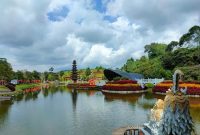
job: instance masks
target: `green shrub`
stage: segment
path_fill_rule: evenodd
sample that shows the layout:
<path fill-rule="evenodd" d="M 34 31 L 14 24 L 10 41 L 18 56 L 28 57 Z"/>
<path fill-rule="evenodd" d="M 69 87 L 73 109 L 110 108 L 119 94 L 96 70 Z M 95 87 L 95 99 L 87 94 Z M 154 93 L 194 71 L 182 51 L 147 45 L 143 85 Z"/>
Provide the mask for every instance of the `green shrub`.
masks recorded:
<path fill-rule="evenodd" d="M 144 85 L 148 88 L 153 88 L 154 86 L 154 84 L 150 83 L 148 83 Z"/>
<path fill-rule="evenodd" d="M 122 78 L 118 76 L 118 77 L 113 78 L 114 81 L 122 80 L 120 79 Z"/>

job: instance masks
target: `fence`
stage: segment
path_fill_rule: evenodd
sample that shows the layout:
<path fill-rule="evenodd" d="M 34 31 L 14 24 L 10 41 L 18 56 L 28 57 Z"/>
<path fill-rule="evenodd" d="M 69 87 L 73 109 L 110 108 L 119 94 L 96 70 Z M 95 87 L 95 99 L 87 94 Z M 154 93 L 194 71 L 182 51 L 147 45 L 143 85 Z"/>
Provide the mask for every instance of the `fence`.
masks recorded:
<path fill-rule="evenodd" d="M 157 78 L 153 79 L 149 78 L 147 79 L 136 79 L 138 84 L 145 84 L 150 83 L 155 85 L 159 83 L 164 81 L 164 78 L 158 79 L 160 78 Z"/>

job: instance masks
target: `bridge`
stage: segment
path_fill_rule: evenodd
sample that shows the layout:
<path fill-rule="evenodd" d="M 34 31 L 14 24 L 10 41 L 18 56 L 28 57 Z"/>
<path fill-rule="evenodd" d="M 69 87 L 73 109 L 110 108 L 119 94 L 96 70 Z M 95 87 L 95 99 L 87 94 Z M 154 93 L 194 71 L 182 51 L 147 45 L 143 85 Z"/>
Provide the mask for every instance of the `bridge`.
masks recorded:
<path fill-rule="evenodd" d="M 158 79 L 160 78 L 157 78 L 153 79 L 149 78 L 147 79 L 136 79 L 138 84 L 145 84 L 150 83 L 155 85 L 159 83 L 164 81 L 164 78 Z"/>

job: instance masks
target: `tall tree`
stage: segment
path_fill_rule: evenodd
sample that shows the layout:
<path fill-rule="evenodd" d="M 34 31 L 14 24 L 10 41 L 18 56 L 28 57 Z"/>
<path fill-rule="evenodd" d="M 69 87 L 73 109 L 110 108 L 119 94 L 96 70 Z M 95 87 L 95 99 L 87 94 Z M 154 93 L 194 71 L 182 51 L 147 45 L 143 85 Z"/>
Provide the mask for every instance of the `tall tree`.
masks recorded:
<path fill-rule="evenodd" d="M 54 68 L 52 67 L 50 67 L 49 70 L 49 72 L 53 72 Z"/>
<path fill-rule="evenodd" d="M 145 53 L 147 53 L 149 58 L 155 58 L 161 56 L 162 56 L 166 53 L 165 52 L 167 45 L 166 44 L 158 43 L 151 43 L 150 45 L 146 45 L 145 48 Z"/>
<path fill-rule="evenodd" d="M 29 80 L 35 79 L 34 78 L 32 72 L 28 71 L 26 71 L 22 74 L 24 75 L 24 79 Z"/>
<path fill-rule="evenodd" d="M 44 80 L 48 80 L 48 72 L 46 71 L 42 74 L 44 74 Z"/>
<path fill-rule="evenodd" d="M 19 70 L 18 71 L 14 73 L 14 79 L 23 80 L 24 78 L 23 72 Z"/>
<path fill-rule="evenodd" d="M 174 48 L 180 44 L 176 41 L 172 41 L 167 45 L 166 50 L 168 52 L 174 51 L 173 50 Z"/>
<path fill-rule="evenodd" d="M 11 80 L 13 75 L 13 71 L 10 63 L 8 63 L 6 59 L 1 58 L 0 61 L 0 79 L 6 80 L 9 81 Z"/>
<path fill-rule="evenodd" d="M 64 74 L 64 71 L 60 71 L 59 74 L 59 76 L 61 79 Z"/>
<path fill-rule="evenodd" d="M 34 70 L 32 73 L 33 78 L 36 79 L 40 79 L 40 73 Z"/>
<path fill-rule="evenodd" d="M 184 46 L 184 45 L 188 47 L 196 47 L 196 46 L 200 47 L 200 26 L 192 26 L 194 27 L 190 28 L 188 32 L 182 36 L 179 40 L 179 44 L 180 46 Z"/>
<path fill-rule="evenodd" d="M 85 73 L 86 77 L 90 76 L 91 75 L 91 71 L 89 67 L 85 70 Z"/>

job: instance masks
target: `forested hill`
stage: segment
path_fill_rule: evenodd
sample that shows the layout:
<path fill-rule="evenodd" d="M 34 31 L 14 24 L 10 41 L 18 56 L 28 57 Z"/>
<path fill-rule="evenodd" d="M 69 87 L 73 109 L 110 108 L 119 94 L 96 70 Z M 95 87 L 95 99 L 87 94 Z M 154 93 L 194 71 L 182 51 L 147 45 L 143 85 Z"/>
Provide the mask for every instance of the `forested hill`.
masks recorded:
<path fill-rule="evenodd" d="M 185 78 L 184 79 L 189 81 L 192 80 L 196 80 L 200 81 L 200 26 L 192 26 L 186 34 L 182 35 L 178 41 L 172 41 L 168 44 L 158 43 L 152 43 L 148 45 L 145 46 L 145 52 L 148 56 L 143 56 L 139 59 L 135 60 L 132 58 L 128 59 L 127 61 L 122 68 L 122 70 L 129 72 L 134 72 L 143 74 L 146 78 L 156 78 L 154 77 L 160 78 L 164 77 L 166 79 L 171 79 L 172 77 L 172 73 L 173 73 L 175 69 L 180 69 L 184 72 L 185 76 Z"/>

